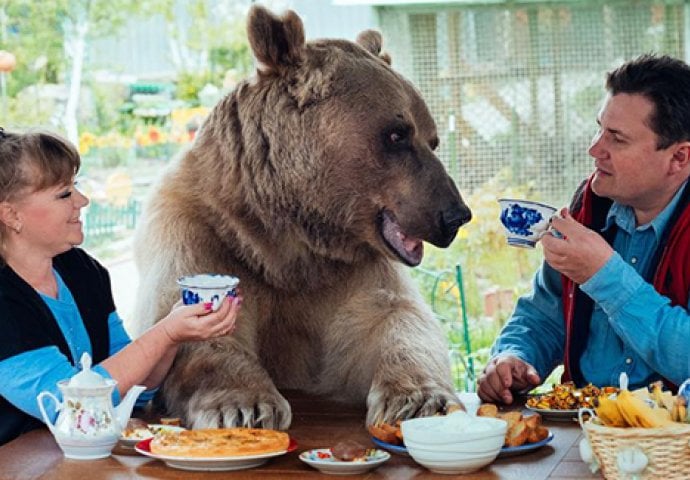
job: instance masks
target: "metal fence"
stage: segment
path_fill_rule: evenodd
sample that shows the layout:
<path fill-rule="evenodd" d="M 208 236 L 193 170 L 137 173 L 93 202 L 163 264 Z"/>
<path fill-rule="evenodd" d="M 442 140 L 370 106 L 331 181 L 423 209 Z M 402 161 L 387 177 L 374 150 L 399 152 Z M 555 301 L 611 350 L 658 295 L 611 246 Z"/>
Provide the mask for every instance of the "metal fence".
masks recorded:
<path fill-rule="evenodd" d="M 109 237 L 116 233 L 134 229 L 138 218 L 141 212 L 141 201 L 134 199 L 130 199 L 125 205 L 117 206 L 106 203 L 91 202 L 88 207 L 85 214 L 84 227 L 86 242 L 92 243 L 99 240 L 104 237 Z"/>
<path fill-rule="evenodd" d="M 583 1 L 527 2 L 516 0 L 508 2 L 439 2 L 435 4 L 387 6 L 377 8 L 385 49 L 392 55 L 393 65 L 420 88 L 436 119 L 442 141 L 440 155 L 463 191 L 469 192 L 503 169 L 508 169 L 516 185 L 534 182 L 543 199 L 563 203 L 577 184 L 593 167 L 586 149 L 596 128 L 595 118 L 604 96 L 604 73 L 642 53 L 665 53 L 687 60 L 687 32 L 690 25 L 688 0 Z"/>

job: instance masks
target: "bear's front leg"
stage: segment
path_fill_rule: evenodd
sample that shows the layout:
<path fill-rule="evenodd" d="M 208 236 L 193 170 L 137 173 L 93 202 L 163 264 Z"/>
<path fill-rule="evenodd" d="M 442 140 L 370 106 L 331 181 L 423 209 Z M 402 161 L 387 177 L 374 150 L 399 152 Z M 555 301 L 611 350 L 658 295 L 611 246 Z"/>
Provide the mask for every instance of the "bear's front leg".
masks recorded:
<path fill-rule="evenodd" d="M 445 413 L 451 405 L 462 405 L 456 394 L 452 384 L 447 342 L 436 320 L 430 315 L 430 311 L 413 309 L 409 310 L 399 310 L 380 327 L 386 332 L 381 336 L 384 340 L 380 346 L 380 354 L 367 398 L 367 425 L 383 423 L 395 424 L 395 420 L 434 415 L 436 413 Z"/>
<path fill-rule="evenodd" d="M 291 424 L 291 407 L 278 391 L 266 372 L 259 364 L 253 354 L 245 348 L 240 348 L 234 340 L 229 338 L 183 345 L 180 350 L 162 388 L 161 395 L 169 415 L 182 418 L 187 426 L 192 429 L 242 426 L 286 430 Z"/>

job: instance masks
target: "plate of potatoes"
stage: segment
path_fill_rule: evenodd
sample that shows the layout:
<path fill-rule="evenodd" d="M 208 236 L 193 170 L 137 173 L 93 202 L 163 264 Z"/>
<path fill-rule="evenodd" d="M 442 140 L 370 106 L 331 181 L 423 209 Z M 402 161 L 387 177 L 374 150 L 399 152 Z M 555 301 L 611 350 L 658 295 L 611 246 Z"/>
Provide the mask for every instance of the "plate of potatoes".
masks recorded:
<path fill-rule="evenodd" d="M 553 433 L 543 426 L 541 415 L 536 413 L 529 415 L 523 415 L 520 411 L 500 412 L 495 404 L 482 404 L 477 411 L 477 415 L 504 419 L 508 424 L 504 446 L 499 453 L 499 457 L 503 457 L 524 454 L 542 447 L 552 441 L 554 437 Z M 382 423 L 368 427 L 374 444 L 382 448 L 399 455 L 408 455 L 400 428 L 398 421 L 394 426 Z"/>
<path fill-rule="evenodd" d="M 508 428 L 506 432 L 505 443 L 498 456 L 506 456 L 525 453 L 535 450 L 547 444 L 553 440 L 554 435 L 542 423 L 541 415 L 534 413 L 530 415 L 524 415 L 519 411 L 500 412 L 495 404 L 481 404 L 477 411 L 477 416 L 482 416 L 498 418 L 505 420 L 508 424 Z"/>

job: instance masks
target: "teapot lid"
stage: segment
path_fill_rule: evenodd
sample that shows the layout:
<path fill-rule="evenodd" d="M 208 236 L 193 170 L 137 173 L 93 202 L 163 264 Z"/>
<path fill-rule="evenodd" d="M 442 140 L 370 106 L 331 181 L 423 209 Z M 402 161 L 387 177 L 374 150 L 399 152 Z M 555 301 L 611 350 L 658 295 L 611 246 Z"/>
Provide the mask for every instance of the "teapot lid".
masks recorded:
<path fill-rule="evenodd" d="M 73 376 L 69 381 L 68 386 L 73 387 L 99 387 L 107 385 L 105 379 L 100 375 L 91 369 L 92 361 L 91 357 L 88 352 L 84 352 L 80 360 L 82 371 Z"/>

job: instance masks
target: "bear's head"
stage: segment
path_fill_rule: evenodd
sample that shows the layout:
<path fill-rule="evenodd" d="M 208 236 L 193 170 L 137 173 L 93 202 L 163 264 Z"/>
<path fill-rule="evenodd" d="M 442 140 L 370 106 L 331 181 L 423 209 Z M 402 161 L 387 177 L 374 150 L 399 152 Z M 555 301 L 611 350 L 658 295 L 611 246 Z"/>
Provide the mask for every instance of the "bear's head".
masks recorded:
<path fill-rule="evenodd" d="M 435 122 L 417 89 L 390 67 L 390 59 L 381 53 L 381 35 L 373 30 L 361 33 L 356 43 L 331 39 L 306 42 L 301 19 L 291 10 L 279 18 L 260 6 L 253 6 L 248 19 L 248 37 L 257 62 L 256 76 L 242 83 L 215 108 L 199 135 L 196 148 L 217 149 L 215 156 L 226 159 L 227 175 L 236 180 L 232 201 L 248 222 L 261 223 L 261 228 L 253 227 L 259 244 L 273 235 L 284 255 L 303 250 L 307 255 L 329 261 L 350 263 L 383 256 L 415 266 L 423 259 L 423 240 L 445 248 L 454 238 L 458 228 L 472 217 L 456 187 L 434 152 L 439 143 Z"/>

